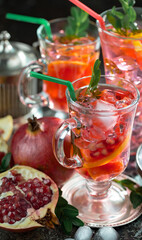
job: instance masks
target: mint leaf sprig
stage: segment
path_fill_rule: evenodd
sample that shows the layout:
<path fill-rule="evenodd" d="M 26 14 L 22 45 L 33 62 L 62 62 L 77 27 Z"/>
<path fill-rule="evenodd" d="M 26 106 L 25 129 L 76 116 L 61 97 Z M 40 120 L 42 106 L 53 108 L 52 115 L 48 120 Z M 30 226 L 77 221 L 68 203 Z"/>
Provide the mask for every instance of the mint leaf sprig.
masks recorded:
<path fill-rule="evenodd" d="M 119 180 L 115 180 L 117 179 L 113 180 L 114 181 L 119 184 L 125 189 L 127 188 L 131 191 L 130 196 L 130 200 L 132 204 L 134 209 L 136 209 L 141 203 L 142 205 L 142 187 L 137 185 L 138 184 L 134 182 L 129 179 Z"/>
<path fill-rule="evenodd" d="M 59 188 L 59 197 L 58 202 L 55 209 L 55 213 L 58 218 L 62 228 L 64 232 L 68 234 L 71 233 L 73 225 L 79 227 L 84 225 L 84 223 L 78 218 L 77 217 L 79 213 L 78 214 L 78 209 L 69 204 L 68 203 L 62 196 L 62 192 Z"/>
<path fill-rule="evenodd" d="M 81 9 L 77 7 L 71 7 L 71 17 L 70 15 L 67 19 L 68 24 L 65 29 L 65 34 L 66 36 L 77 37 L 82 37 L 87 35 L 86 30 L 88 29 L 89 23 L 89 17 L 88 13 L 87 13 Z"/>
<path fill-rule="evenodd" d="M 93 93 L 95 89 L 96 91 L 98 84 L 100 80 L 100 78 L 101 73 L 100 66 L 101 62 L 98 58 L 95 62 L 92 72 L 91 80 L 90 81 L 88 89 L 89 87 L 89 91 Z"/>
<path fill-rule="evenodd" d="M 92 74 L 90 82 L 85 94 L 90 94 L 90 93 L 92 94 L 94 98 L 99 98 L 101 93 L 97 88 L 98 86 L 98 84 L 100 80 L 101 71 L 100 68 L 101 61 L 98 59 L 97 59 L 94 64 L 92 71 Z"/>
<path fill-rule="evenodd" d="M 115 5 L 107 14 L 107 18 L 108 20 L 119 34 L 126 36 L 128 36 L 129 33 L 128 30 L 132 30 L 133 31 L 137 30 L 137 28 L 134 22 L 135 22 L 136 18 L 136 13 L 134 8 L 133 7 L 135 3 L 135 0 L 119 0 L 120 4 L 121 3 L 124 13 L 117 11 Z"/>

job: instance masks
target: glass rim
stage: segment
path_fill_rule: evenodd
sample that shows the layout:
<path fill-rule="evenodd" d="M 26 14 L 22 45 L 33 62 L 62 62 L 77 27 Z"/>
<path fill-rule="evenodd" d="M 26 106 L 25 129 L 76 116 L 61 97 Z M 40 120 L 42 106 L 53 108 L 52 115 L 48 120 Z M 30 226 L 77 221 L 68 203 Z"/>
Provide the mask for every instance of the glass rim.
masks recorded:
<path fill-rule="evenodd" d="M 45 38 L 44 39 L 40 37 L 40 33 L 39 33 L 43 28 L 45 26 L 41 25 L 37 28 L 37 35 L 39 39 L 44 41 L 49 44 L 55 46 L 53 45 L 60 46 L 69 46 L 73 47 L 80 46 L 90 45 L 94 45 L 95 41 L 97 43 L 98 42 L 100 43 L 99 31 L 98 33 L 98 35 L 94 40 L 94 41 L 91 41 L 87 43 L 80 44 L 74 45 L 70 44 L 56 43 L 52 42 L 49 40 Z M 55 23 L 60 21 L 64 21 L 67 20 L 67 17 L 63 17 L 65 18 L 56 18 L 49 21 L 50 24 Z M 98 32 L 97 24 L 94 22 L 90 20 L 89 23 L 95 27 Z M 51 29 L 52 31 L 52 28 Z"/>
<path fill-rule="evenodd" d="M 119 39 L 130 40 L 134 40 L 132 41 L 137 40 L 142 40 L 142 37 L 135 38 L 133 37 L 125 36 L 117 35 L 116 33 L 109 31 L 103 29 L 100 25 L 99 21 L 97 19 L 96 23 L 97 27 L 98 25 L 100 29 L 101 27 L 101 30 L 105 33 L 110 36 L 115 37 Z M 102 17 L 106 16 L 106 13 L 109 11 L 111 11 L 111 9 L 109 9 L 105 11 L 100 14 Z M 122 7 L 116 7 L 116 10 L 120 10 L 121 9 L 122 11 Z M 134 7 L 134 9 L 142 9 L 141 7 Z"/>
<path fill-rule="evenodd" d="M 139 91 L 132 82 L 129 81 L 122 78 L 118 78 L 116 79 L 122 80 L 122 81 L 130 84 L 135 90 L 137 94 L 137 96 L 131 104 L 125 107 L 117 109 L 111 111 L 109 110 L 97 110 L 85 107 L 76 102 L 72 100 L 70 96 L 69 91 L 70 90 L 66 89 L 66 94 L 68 98 L 69 96 L 70 102 L 74 107 L 75 107 L 83 111 L 89 111 L 87 112 L 91 111 L 91 113 L 96 113 L 100 114 L 105 113 L 109 113 L 111 115 L 115 113 L 117 113 L 121 111 L 127 110 L 136 105 L 138 102 L 140 98 L 140 94 Z M 118 87 L 120 86 L 108 84 L 104 83 L 100 83 L 97 85 L 102 86 Z M 80 78 L 75 80 L 75 81 L 72 82 L 72 84 L 76 83 L 78 81 L 82 80 L 86 78 L 91 78 L 91 76 L 87 76 Z M 100 77 L 107 78 L 111 78 L 115 76 L 105 75 L 101 75 Z M 122 88 L 124 89 L 123 86 Z M 86 86 L 88 86 L 87 84 Z"/>

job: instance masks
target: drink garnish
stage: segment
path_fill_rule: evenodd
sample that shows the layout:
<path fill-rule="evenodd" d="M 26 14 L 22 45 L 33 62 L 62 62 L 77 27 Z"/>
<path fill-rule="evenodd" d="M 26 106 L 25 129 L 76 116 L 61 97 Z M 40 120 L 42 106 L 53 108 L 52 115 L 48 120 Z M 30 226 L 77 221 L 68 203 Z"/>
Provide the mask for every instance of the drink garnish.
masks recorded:
<path fill-rule="evenodd" d="M 130 196 L 130 200 L 132 204 L 134 209 L 135 209 L 140 205 L 142 204 L 142 186 L 138 186 L 137 183 L 134 182 L 129 179 L 118 180 L 116 179 L 114 180 L 112 180 L 119 184 L 125 189 L 127 188 L 131 191 Z"/>
<path fill-rule="evenodd" d="M 136 25 L 135 23 L 136 17 L 136 13 L 134 8 L 133 7 L 135 3 L 135 0 L 119 0 L 122 6 L 123 12 L 117 11 L 115 5 L 107 14 L 107 18 L 114 28 L 117 33 L 125 36 L 129 36 L 130 31 L 136 31 L 138 30 Z"/>
<path fill-rule="evenodd" d="M 99 98 L 101 92 L 97 89 L 99 81 L 100 81 L 100 77 L 101 73 L 100 67 L 101 61 L 98 59 L 97 59 L 94 64 L 94 66 L 92 70 L 92 74 L 90 82 L 86 92 L 86 94 L 90 94 L 90 92 L 93 96 L 94 97 Z"/>
<path fill-rule="evenodd" d="M 89 25 L 89 17 L 88 13 L 87 13 L 81 9 L 77 7 L 71 7 L 71 16 L 68 16 L 67 20 L 68 24 L 65 29 L 65 33 L 66 37 L 70 38 L 70 39 L 82 37 L 86 36 L 86 31 Z"/>

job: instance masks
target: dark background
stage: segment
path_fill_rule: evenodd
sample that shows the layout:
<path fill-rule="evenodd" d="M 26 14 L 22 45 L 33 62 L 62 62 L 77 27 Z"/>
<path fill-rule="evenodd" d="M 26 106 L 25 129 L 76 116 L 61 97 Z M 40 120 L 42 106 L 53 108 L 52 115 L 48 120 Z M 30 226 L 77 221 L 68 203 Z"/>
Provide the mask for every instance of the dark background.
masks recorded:
<path fill-rule="evenodd" d="M 56 18 L 62 17 L 66 17 L 70 15 L 70 7 L 74 5 L 73 4 L 67 0 L 0 0 L 0 32 L 4 30 L 7 30 L 11 35 L 11 40 L 14 41 L 18 41 L 26 43 L 31 45 L 33 42 L 37 41 L 36 33 L 37 25 L 28 23 L 19 22 L 11 20 L 5 19 L 5 14 L 9 12 L 12 13 L 20 14 L 29 16 L 45 18 L 45 19 L 50 20 Z M 119 0 L 82 0 L 83 3 L 94 10 L 98 13 L 100 13 L 107 9 L 112 8 L 112 6 L 120 6 Z M 136 2 L 135 6 L 137 6 L 142 7 L 142 0 L 136 0 Z"/>

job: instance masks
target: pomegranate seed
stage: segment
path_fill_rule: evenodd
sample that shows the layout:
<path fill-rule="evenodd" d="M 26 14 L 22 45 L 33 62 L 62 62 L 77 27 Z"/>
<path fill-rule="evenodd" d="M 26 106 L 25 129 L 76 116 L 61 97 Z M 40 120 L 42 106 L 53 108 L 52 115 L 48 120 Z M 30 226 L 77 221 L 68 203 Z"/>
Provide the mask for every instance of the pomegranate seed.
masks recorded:
<path fill-rule="evenodd" d="M 43 188 L 40 188 L 39 191 L 40 194 L 43 193 Z"/>
<path fill-rule="evenodd" d="M 27 216 L 27 212 L 25 211 L 21 211 L 20 214 L 21 217 L 23 218 Z"/>
<path fill-rule="evenodd" d="M 32 185 L 29 181 L 28 186 L 29 189 L 30 187 L 31 189 Z"/>
<path fill-rule="evenodd" d="M 35 191 L 35 193 L 38 193 L 36 194 L 40 193 L 40 188 L 36 188 Z"/>
<path fill-rule="evenodd" d="M 31 198 L 33 194 L 32 191 L 29 192 L 25 194 L 26 199 L 30 199 Z"/>
<path fill-rule="evenodd" d="M 35 210 L 36 208 L 36 210 L 40 208 L 40 207 L 37 202 L 34 202 L 32 205 Z"/>
<path fill-rule="evenodd" d="M 44 196 L 43 199 L 44 204 L 46 204 L 50 201 L 49 200 L 48 196 Z"/>
<path fill-rule="evenodd" d="M 10 224 L 14 224 L 15 222 L 15 220 L 13 219 L 9 219 L 8 223 Z"/>
<path fill-rule="evenodd" d="M 38 198 L 36 197 L 38 196 L 33 195 L 30 200 L 31 204 L 32 203 L 36 202 Z"/>
<path fill-rule="evenodd" d="M 12 211 L 8 212 L 8 216 L 11 220 L 12 219 L 15 217 L 15 212 L 10 212 Z"/>
<path fill-rule="evenodd" d="M 14 220 L 16 221 L 20 221 L 21 220 L 21 216 L 17 215 L 16 214 Z"/>
<path fill-rule="evenodd" d="M 3 218 L 0 218 L 0 223 L 4 223 Z"/>
<path fill-rule="evenodd" d="M 5 203 L 3 206 L 4 210 L 5 209 L 9 208 L 9 204 Z"/>
<path fill-rule="evenodd" d="M 29 190 L 25 187 L 21 189 L 25 192 L 26 192 Z"/>
<path fill-rule="evenodd" d="M 8 209 L 2 209 L 2 213 L 3 217 L 5 215 L 7 215 L 8 211 Z"/>
<path fill-rule="evenodd" d="M 50 186 L 51 185 L 51 181 L 48 179 L 44 179 L 43 177 L 43 183 L 46 185 Z"/>

